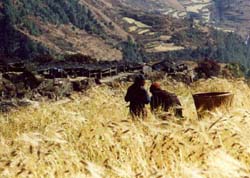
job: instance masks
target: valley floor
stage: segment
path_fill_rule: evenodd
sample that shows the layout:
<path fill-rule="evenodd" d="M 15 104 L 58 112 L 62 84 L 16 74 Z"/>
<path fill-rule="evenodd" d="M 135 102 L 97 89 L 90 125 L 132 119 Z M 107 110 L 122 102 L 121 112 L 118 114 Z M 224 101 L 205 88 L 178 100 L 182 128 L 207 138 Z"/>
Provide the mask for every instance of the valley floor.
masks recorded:
<path fill-rule="evenodd" d="M 167 80 L 161 81 L 163 88 L 176 93 L 179 97 L 184 109 L 184 119 L 178 119 L 171 116 L 168 120 L 163 120 L 149 113 L 148 117 L 144 120 L 132 121 L 128 113 L 127 104 L 123 100 L 128 84 L 117 84 L 112 87 L 104 86 L 96 86 L 81 95 L 77 94 L 73 95 L 73 100 L 53 103 L 43 103 L 6 114 L 0 114 L 0 177 L 103 177 L 185 177 L 229 177 L 242 177 L 250 175 L 250 130 L 250 114 L 249 110 L 250 104 L 250 88 L 241 80 L 211 79 L 197 81 L 188 87 L 184 84 Z M 230 111 L 226 112 L 219 110 L 205 115 L 198 120 L 191 93 L 200 92 L 209 92 L 211 91 L 231 91 L 234 95 L 234 102 Z"/>

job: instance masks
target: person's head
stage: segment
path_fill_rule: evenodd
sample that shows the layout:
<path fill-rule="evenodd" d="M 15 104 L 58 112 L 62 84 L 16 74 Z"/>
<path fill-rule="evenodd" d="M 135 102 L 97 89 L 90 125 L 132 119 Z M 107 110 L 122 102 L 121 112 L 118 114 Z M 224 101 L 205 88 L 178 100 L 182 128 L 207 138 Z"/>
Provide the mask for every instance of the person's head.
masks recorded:
<path fill-rule="evenodd" d="M 160 84 L 161 83 L 155 82 L 151 84 L 150 89 L 151 94 L 152 93 L 156 90 L 161 89 Z"/>
<path fill-rule="evenodd" d="M 137 75 L 135 78 L 134 82 L 136 85 L 143 86 L 145 85 L 145 77 L 142 75 Z"/>

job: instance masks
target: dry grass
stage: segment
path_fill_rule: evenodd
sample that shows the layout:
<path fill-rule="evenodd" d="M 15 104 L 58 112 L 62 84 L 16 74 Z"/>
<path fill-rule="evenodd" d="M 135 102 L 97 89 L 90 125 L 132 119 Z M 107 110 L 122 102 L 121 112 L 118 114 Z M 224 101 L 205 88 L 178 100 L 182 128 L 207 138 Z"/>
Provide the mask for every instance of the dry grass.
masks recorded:
<path fill-rule="evenodd" d="M 30 107 L 4 115 L 0 115 L 0 177 L 97 177 L 153 177 L 157 178 L 162 177 L 231 177 L 242 177 L 250 175 L 250 133 L 249 129 L 250 125 L 249 98 L 250 91 L 247 85 L 240 81 L 229 81 L 221 79 L 198 81 L 189 88 L 183 84 L 166 80 L 162 81 L 163 87 L 179 95 L 184 108 L 185 119 L 179 120 L 173 117 L 167 120 L 162 120 L 150 114 L 145 120 L 132 121 L 128 114 L 128 109 L 123 99 L 128 84 L 121 84 L 114 88 L 103 86 L 93 88 L 85 95 L 74 95 L 74 100 L 67 103 L 63 102 L 55 103 L 41 103 L 39 107 Z M 232 91 L 236 96 L 231 112 L 223 113 L 219 110 L 206 116 L 201 120 L 197 120 L 191 94 L 198 91 Z"/>

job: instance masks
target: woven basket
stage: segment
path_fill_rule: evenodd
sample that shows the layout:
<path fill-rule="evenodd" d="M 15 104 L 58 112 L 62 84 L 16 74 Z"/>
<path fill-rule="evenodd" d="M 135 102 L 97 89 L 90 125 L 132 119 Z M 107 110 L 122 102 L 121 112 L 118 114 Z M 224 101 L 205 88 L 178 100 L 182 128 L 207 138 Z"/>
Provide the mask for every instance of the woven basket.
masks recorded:
<path fill-rule="evenodd" d="M 212 92 L 208 93 L 198 93 L 193 95 L 194 102 L 196 107 L 196 109 L 198 112 L 207 110 L 211 111 L 215 109 L 216 108 L 222 107 L 228 109 L 232 106 L 233 98 L 234 95 L 232 93 L 228 92 Z"/>

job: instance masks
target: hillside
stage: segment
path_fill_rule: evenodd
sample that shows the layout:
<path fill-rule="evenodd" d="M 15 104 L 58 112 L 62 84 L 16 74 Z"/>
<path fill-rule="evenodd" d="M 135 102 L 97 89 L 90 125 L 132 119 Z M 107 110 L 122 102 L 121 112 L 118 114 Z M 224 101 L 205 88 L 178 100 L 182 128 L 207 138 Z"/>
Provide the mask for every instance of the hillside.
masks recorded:
<path fill-rule="evenodd" d="M 229 33 L 224 24 L 226 23 L 227 13 L 222 16 L 213 27 L 214 21 L 212 17 L 217 18 L 216 11 L 218 4 L 207 1 L 203 1 L 199 3 L 195 1 L 142 1 L 128 1 L 100 0 L 96 1 L 88 0 L 76 0 L 72 1 L 64 0 L 59 2 L 43 1 L 33 1 L 19 0 L 15 1 L 9 0 L 4 0 L 0 7 L 0 21 L 1 25 L 0 36 L 0 52 L 1 56 L 8 56 L 5 58 L 20 58 L 24 60 L 35 59 L 42 54 L 49 54 L 58 59 L 64 58 L 65 54 L 76 54 L 80 53 L 99 60 L 121 60 L 141 62 L 143 61 L 168 59 L 171 60 L 197 60 L 204 59 L 205 57 L 224 62 L 235 62 L 243 64 L 246 68 L 250 67 L 249 52 L 250 44 L 244 40 L 246 39 L 233 33 Z"/>
<path fill-rule="evenodd" d="M 245 1 L 239 0 L 230 0 L 226 1 L 220 0 L 215 0 L 215 7 L 213 15 L 213 17 L 216 23 L 222 27 L 234 30 L 236 32 L 245 36 L 249 35 L 250 27 L 250 1 L 248 0 L 243 0 Z"/>
<path fill-rule="evenodd" d="M 0 5 L 0 177 L 27 177 L 118 178 L 161 178 L 165 177 L 188 178 L 247 178 L 250 174 L 250 111 L 250 86 L 244 74 L 250 78 L 249 7 L 249 0 L 114 0 L 1 0 Z M 147 115 L 145 119 L 133 119 L 129 114 L 128 104 L 124 100 L 124 96 L 134 76 L 144 71 L 147 78 L 145 86 L 148 92 L 151 83 L 157 80 L 163 88 L 177 95 L 183 108 L 183 118 L 175 118 L 172 107 L 168 113 L 160 112 L 152 113 L 149 105 L 146 105 Z M 197 114 L 192 94 L 202 92 L 231 92 L 234 96 L 230 108 L 220 108 Z"/>
<path fill-rule="evenodd" d="M 125 10 L 127 11 L 122 11 L 124 28 L 131 34 L 142 49 L 146 59 L 160 60 L 165 59 L 176 60 L 180 59 L 185 60 L 201 60 L 205 58 L 209 58 L 223 62 L 233 62 L 240 63 L 247 68 L 250 66 L 249 60 L 250 56 L 249 54 L 250 44 L 245 42 L 245 39 L 235 33 L 227 32 L 217 29 L 216 27 L 203 25 L 187 19 L 177 19 L 170 16 L 165 16 L 157 13 L 149 14 L 146 12 Z"/>
<path fill-rule="evenodd" d="M 245 38 L 249 33 L 249 27 L 250 15 L 249 11 L 250 5 L 249 6 L 250 0 L 230 0 L 226 1 L 220 0 L 199 0 L 201 1 L 193 0 L 164 0 L 158 1 L 150 0 L 146 1 L 138 0 L 130 1 L 132 0 L 120 0 L 125 4 L 130 4 L 127 6 L 133 7 L 138 10 L 162 13 L 162 14 L 169 15 L 176 18 L 183 18 L 190 17 L 195 19 L 203 23 L 214 25 L 225 31 L 234 31 L 239 34 L 243 35 Z"/>
<path fill-rule="evenodd" d="M 179 0 L 157 0 L 159 1 L 153 0 L 134 0 L 136 1 L 130 0 L 120 0 L 121 4 L 122 4 L 131 8 L 131 7 L 138 10 L 149 11 L 159 11 L 163 10 L 167 8 L 172 8 L 178 10 L 184 10 L 184 8 L 180 2 L 177 1 Z"/>
<path fill-rule="evenodd" d="M 184 109 L 184 120 L 179 120 L 171 116 L 166 121 L 149 113 L 148 117 L 144 120 L 132 121 L 128 114 L 128 109 L 123 99 L 128 83 L 116 85 L 112 88 L 105 86 L 98 86 L 88 90 L 85 94 L 72 96 L 72 100 L 61 101 L 54 103 L 36 103 L 30 107 L 21 109 L 5 115 L 0 114 L 0 177 L 120 177 L 151 177 L 155 178 L 162 177 L 206 177 L 210 178 L 219 177 L 231 178 L 246 177 L 250 174 L 249 164 L 250 160 L 249 146 L 250 140 L 249 101 L 245 99 L 249 97 L 249 88 L 243 81 L 219 79 L 201 80 L 193 84 L 189 88 L 181 83 L 172 81 L 168 79 L 161 82 L 164 88 L 176 93 L 179 97 Z M 224 114 L 222 109 L 213 112 L 198 120 L 196 115 L 191 93 L 208 91 L 231 91 L 235 96 L 232 108 Z"/>
<path fill-rule="evenodd" d="M 114 41 L 109 33 L 108 29 L 113 28 L 112 24 L 101 22 L 95 17 L 95 13 L 91 9 L 91 8 L 84 4 L 80 4 L 79 0 L 69 1 L 66 0 L 57 2 L 45 1 L 33 1 L 19 0 L 17 1 L 5 0 L 1 6 L 1 31 L 0 35 L 1 39 L 1 45 L 0 53 L 9 56 L 17 56 L 23 58 L 30 58 L 34 57 L 35 50 L 38 50 L 38 53 L 46 53 L 51 52 L 56 54 L 79 53 L 92 56 L 95 58 L 105 60 L 117 59 L 118 60 L 122 58 L 121 52 L 115 48 Z M 22 36 L 27 42 L 21 41 Z M 120 38 L 117 32 L 116 38 Z"/>

